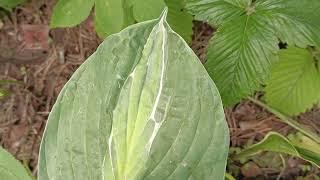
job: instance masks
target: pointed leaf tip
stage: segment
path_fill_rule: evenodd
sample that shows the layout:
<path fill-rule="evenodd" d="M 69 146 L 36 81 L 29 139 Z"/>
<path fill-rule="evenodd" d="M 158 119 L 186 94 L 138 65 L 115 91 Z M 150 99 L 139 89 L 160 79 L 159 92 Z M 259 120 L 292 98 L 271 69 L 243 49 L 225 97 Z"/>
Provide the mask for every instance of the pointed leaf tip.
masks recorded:
<path fill-rule="evenodd" d="M 160 21 L 164 21 L 165 19 L 165 22 L 167 17 L 168 11 L 168 7 L 165 7 L 160 16 Z"/>

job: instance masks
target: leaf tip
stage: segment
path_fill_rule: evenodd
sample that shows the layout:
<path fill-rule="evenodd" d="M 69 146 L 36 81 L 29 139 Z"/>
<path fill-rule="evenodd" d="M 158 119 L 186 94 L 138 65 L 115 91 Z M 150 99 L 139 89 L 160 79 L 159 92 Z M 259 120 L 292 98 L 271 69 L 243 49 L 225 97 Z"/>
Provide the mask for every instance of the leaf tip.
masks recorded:
<path fill-rule="evenodd" d="M 168 7 L 165 7 L 161 14 L 160 18 L 160 22 L 161 21 L 167 20 L 166 19 L 168 12 Z"/>

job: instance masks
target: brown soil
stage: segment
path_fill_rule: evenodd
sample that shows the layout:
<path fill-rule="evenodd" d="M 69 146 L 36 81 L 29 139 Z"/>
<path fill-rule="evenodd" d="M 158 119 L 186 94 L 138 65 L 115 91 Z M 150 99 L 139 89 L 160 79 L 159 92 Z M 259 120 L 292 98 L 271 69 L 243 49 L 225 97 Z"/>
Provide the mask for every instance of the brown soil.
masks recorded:
<path fill-rule="evenodd" d="M 80 25 L 74 28 L 56 29 L 50 30 L 48 24 L 55 1 L 45 0 L 34 0 L 16 8 L 9 17 L 0 20 L 0 80 L 16 80 L 22 84 L 1 85 L 1 88 L 10 89 L 11 95 L 0 101 L 0 144 L 17 158 L 29 166 L 35 176 L 37 170 L 37 160 L 39 145 L 48 115 L 55 100 L 61 89 L 73 73 L 96 48 L 101 41 L 95 34 L 92 17 L 90 17 Z M 276 117 L 250 102 L 244 102 L 234 107 L 225 109 L 230 130 L 231 147 L 242 147 L 248 144 L 262 139 L 267 132 L 276 131 L 286 135 L 295 131 L 292 128 L 278 121 Z M 285 156 L 287 168 L 267 166 L 260 167 L 251 160 L 250 167 L 250 172 L 244 170 L 244 166 L 237 161 L 228 166 L 228 171 L 238 175 L 239 179 L 249 179 L 258 176 L 262 179 L 276 179 L 281 174 L 282 179 L 294 179 L 298 176 L 319 175 L 319 170 L 300 160 Z M 209 26 L 199 22 L 195 22 L 194 30 L 195 34 L 191 46 L 203 63 L 205 56 L 205 48 L 214 30 Z M 320 134 L 320 109 L 315 109 L 299 118 L 301 122 Z M 302 167 L 309 168 L 306 172 Z M 272 157 L 278 156 L 272 153 Z"/>

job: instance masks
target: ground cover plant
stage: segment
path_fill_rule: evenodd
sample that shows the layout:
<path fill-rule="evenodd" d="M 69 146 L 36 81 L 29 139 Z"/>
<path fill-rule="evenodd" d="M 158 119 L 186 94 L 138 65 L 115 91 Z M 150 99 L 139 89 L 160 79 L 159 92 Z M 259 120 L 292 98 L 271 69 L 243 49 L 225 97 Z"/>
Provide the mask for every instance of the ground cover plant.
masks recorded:
<path fill-rule="evenodd" d="M 297 115 L 318 106 L 320 101 L 320 74 L 319 70 L 320 52 L 320 13 L 315 13 L 320 7 L 320 2 L 316 0 L 241 0 L 237 1 L 221 0 L 211 0 L 165 1 L 110 1 L 111 5 L 103 1 L 87 1 L 91 5 L 61 0 L 55 6 L 51 22 L 52 27 L 76 25 L 86 18 L 95 4 L 95 27 L 101 37 L 108 36 L 94 53 L 82 64 L 62 90 L 49 116 L 47 126 L 43 136 L 39 159 L 38 179 L 201 179 L 232 179 L 241 177 L 233 165 L 239 163 L 247 165 L 253 162 L 260 163 L 253 157 L 266 151 L 278 153 L 284 170 L 287 168 L 285 157 L 296 157 L 309 163 L 311 167 L 320 168 L 320 135 L 297 121 Z M 294 130 L 289 132 L 287 136 L 269 130 L 261 141 L 256 143 L 249 142 L 240 149 L 231 148 L 226 171 L 229 142 L 229 133 L 222 107 L 234 107 L 244 98 L 272 113 Z M 204 21 L 217 28 L 206 50 L 207 54 L 204 67 L 188 45 L 191 39 L 191 14 L 197 20 Z M 3 168 L 0 172 L 12 179 L 19 179 L 20 173 L 29 178 L 28 169 L 24 170 L 9 154 L 3 151 L 2 155 L 19 167 L 19 175 L 15 176 L 15 170 L 0 164 Z M 169 7 L 168 20 L 166 10 L 159 19 L 151 20 L 157 17 L 165 6 Z M 120 13 L 117 20 L 101 12 Z M 97 10 L 103 6 L 119 8 L 108 11 Z M 145 13 L 142 9 L 153 8 L 150 12 Z M 283 176 L 282 171 L 276 179 Z M 311 177 L 318 178 L 317 173 Z M 71 15 L 61 17 L 66 13 Z"/>
<path fill-rule="evenodd" d="M 103 0 L 89 0 L 84 3 L 82 1 L 74 0 L 59 0 L 54 9 L 54 12 L 51 21 L 51 27 L 68 27 L 76 25 L 85 20 L 94 6 L 95 12 L 95 28 L 98 34 L 102 37 L 118 32 L 124 28 L 137 22 L 141 22 L 157 18 L 165 7 L 169 7 L 168 16 L 168 21 L 173 29 L 181 35 L 187 42 L 191 42 L 192 30 L 192 15 L 184 11 L 185 1 L 183 0 L 110 0 L 107 1 Z"/>

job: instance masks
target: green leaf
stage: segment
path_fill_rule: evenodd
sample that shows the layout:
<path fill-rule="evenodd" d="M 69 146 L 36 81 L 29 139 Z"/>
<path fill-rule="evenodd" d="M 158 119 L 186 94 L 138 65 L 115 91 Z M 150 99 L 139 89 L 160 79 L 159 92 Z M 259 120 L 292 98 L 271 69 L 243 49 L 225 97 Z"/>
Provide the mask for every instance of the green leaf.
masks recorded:
<path fill-rule="evenodd" d="M 318 150 L 320 145 L 314 142 L 309 138 L 300 134 L 294 135 L 290 137 L 290 140 L 278 133 L 274 132 L 269 132 L 266 136 L 262 141 L 247 148 L 235 156 L 236 159 L 240 159 L 255 155 L 263 151 L 270 151 L 279 153 L 283 153 L 298 157 L 307 161 L 319 167 L 320 167 L 320 155 Z"/>
<path fill-rule="evenodd" d="M 247 6 L 251 4 L 251 0 L 186 0 L 187 3 L 186 7 L 190 13 L 195 15 L 195 19 L 201 21 L 207 22 L 212 25 L 214 26 L 218 26 L 235 18 L 237 18 L 245 13 L 246 12 L 244 12 Z"/>
<path fill-rule="evenodd" d="M 108 35 L 118 32 L 129 25 L 133 24 L 134 22 L 133 16 L 131 11 L 132 7 L 128 6 L 125 0 L 95 0 L 95 26 L 96 30 L 100 37 L 105 37 Z"/>
<path fill-rule="evenodd" d="M 32 180 L 28 173 L 21 163 L 18 161 L 9 153 L 1 147 L 0 148 L 0 175 L 1 179 L 6 180 Z"/>
<path fill-rule="evenodd" d="M 192 15 L 185 11 L 187 10 L 184 9 L 185 5 L 185 0 L 165 0 L 166 4 L 168 7 L 168 21 L 173 30 L 183 37 L 185 41 L 189 42 L 187 43 L 191 42 L 192 38 L 193 30 L 192 31 L 193 23 L 193 19 Z"/>
<path fill-rule="evenodd" d="M 276 44 L 277 40 L 273 35 L 273 30 L 267 27 L 264 27 L 265 21 L 265 16 L 257 14 L 253 16 L 241 16 L 224 24 L 218 31 L 210 42 L 207 55 L 208 61 L 205 66 L 211 76 L 217 85 L 225 105 L 232 105 L 238 102 L 243 98 L 253 93 L 253 90 L 258 89 L 268 73 L 270 64 L 274 59 L 274 55 L 278 49 Z"/>
<path fill-rule="evenodd" d="M 207 50 L 208 54 L 206 67 L 210 75 L 216 83 L 220 91 L 224 104 L 228 105 L 232 105 L 238 102 L 244 97 L 253 94 L 255 90 L 258 90 L 270 71 L 270 64 L 273 62 L 275 53 L 278 49 L 277 45 L 279 41 L 278 38 L 290 44 L 295 44 L 299 46 L 316 45 L 320 45 L 320 27 L 320 14 L 316 13 L 320 6 L 320 1 L 316 0 L 309 1 L 309 0 L 259 0 L 254 1 L 248 0 L 239 0 L 235 1 L 229 0 L 189 0 L 187 4 L 187 9 L 199 19 L 206 20 L 212 25 L 218 26 L 218 31 L 211 41 L 210 45 Z"/>
<path fill-rule="evenodd" d="M 191 42 L 192 33 L 193 19 L 192 15 L 187 12 L 184 10 L 185 4 L 185 0 L 135 0 L 134 3 L 133 11 L 135 19 L 139 22 L 156 18 L 160 13 L 163 9 L 163 8 L 167 6 L 169 10 L 168 11 L 168 21 L 170 25 L 173 29 L 175 31 L 184 38 L 187 42 Z"/>
<path fill-rule="evenodd" d="M 59 0 L 55 7 L 54 6 L 53 14 L 51 18 L 51 22 L 50 26 L 53 28 L 60 27 L 71 27 L 76 25 L 80 23 L 86 19 L 89 15 L 94 4 L 95 0 Z"/>
<path fill-rule="evenodd" d="M 164 0 L 136 0 L 134 1 L 133 10 L 133 14 L 136 21 L 141 22 L 148 20 L 157 18 L 162 11 L 166 6 Z"/>
<path fill-rule="evenodd" d="M 287 48 L 289 49 L 280 50 L 279 55 L 279 61 L 273 64 L 270 77 L 267 81 L 267 85 L 265 89 L 266 93 L 265 98 L 268 104 L 279 111 L 289 115 L 297 115 L 311 108 L 316 102 L 317 104 L 320 94 L 319 90 L 320 88 L 320 73 L 315 65 L 315 61 L 312 55 L 308 50 L 294 47 Z"/>
<path fill-rule="evenodd" d="M 18 5 L 23 3 L 24 2 L 26 1 L 24 0 L 0 0 L 0 7 L 1 7 L 9 11 L 13 8 L 14 8 Z"/>
<path fill-rule="evenodd" d="M 124 179 L 131 180 L 150 179 L 154 180 L 161 179 L 223 179 L 225 171 L 229 142 L 228 131 L 219 94 L 214 84 L 196 56 L 180 36 L 171 30 L 165 19 L 165 13 L 160 19 L 137 24 L 129 27 L 117 34 L 107 37 L 97 50 L 76 72 L 63 89 L 57 100 L 50 115 L 41 145 L 39 167 L 39 180 L 60 179 L 76 180 L 97 179 L 119 180 Z"/>
<path fill-rule="evenodd" d="M 295 45 L 304 48 L 308 46 L 316 46 L 320 47 L 320 13 L 318 12 L 320 8 L 320 0 L 269 0 L 267 1 L 263 1 L 260 3 L 268 3 L 278 7 L 274 9 L 273 15 L 274 17 L 269 19 L 273 25 L 276 31 L 276 35 L 284 42 L 288 43 L 290 45 Z"/>

